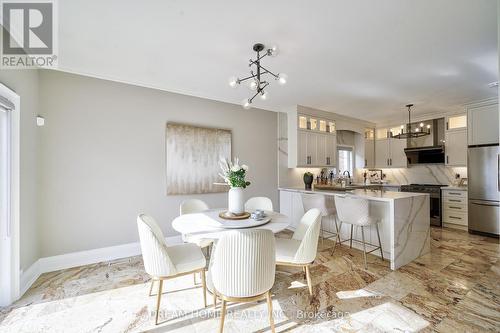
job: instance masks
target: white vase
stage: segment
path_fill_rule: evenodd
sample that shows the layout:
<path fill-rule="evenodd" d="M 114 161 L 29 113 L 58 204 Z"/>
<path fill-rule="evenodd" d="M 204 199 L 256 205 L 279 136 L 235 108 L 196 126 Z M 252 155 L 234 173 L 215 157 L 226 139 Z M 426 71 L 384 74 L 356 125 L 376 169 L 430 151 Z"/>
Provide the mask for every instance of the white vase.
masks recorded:
<path fill-rule="evenodd" d="M 228 211 L 231 213 L 236 214 L 240 214 L 244 213 L 244 201 L 243 188 L 239 187 L 231 187 L 228 193 Z"/>

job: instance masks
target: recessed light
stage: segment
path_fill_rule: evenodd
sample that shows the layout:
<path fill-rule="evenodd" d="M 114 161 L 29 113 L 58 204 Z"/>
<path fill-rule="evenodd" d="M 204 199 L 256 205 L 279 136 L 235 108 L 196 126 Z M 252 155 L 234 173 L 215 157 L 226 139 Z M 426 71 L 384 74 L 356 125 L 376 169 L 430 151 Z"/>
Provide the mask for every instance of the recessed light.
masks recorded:
<path fill-rule="evenodd" d="M 488 87 L 491 88 L 498 87 L 499 83 L 497 80 L 496 82 L 492 82 L 488 84 Z"/>

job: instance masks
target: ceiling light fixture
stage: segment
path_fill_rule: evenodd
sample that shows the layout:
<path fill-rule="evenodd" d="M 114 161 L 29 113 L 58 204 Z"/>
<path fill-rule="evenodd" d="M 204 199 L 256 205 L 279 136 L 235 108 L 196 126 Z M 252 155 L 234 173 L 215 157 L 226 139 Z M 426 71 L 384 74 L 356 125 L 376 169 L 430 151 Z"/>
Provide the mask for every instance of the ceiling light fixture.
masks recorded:
<path fill-rule="evenodd" d="M 408 109 L 408 122 L 406 125 L 406 132 L 404 124 L 401 126 L 400 133 L 395 135 L 391 131 L 390 136 L 392 138 L 401 139 L 416 138 L 428 135 L 430 135 L 431 131 L 430 132 L 431 126 L 429 123 L 426 127 L 422 121 L 413 131 L 412 129 L 411 116 L 410 111 L 413 104 L 407 104 L 406 106 Z"/>
<path fill-rule="evenodd" d="M 255 70 L 253 69 L 250 70 L 250 76 L 242 78 L 232 77 L 229 80 L 229 86 L 234 88 L 248 80 L 248 86 L 251 91 L 255 91 L 255 94 L 251 98 L 247 98 L 242 101 L 242 108 L 249 109 L 255 97 L 259 95 L 262 100 L 266 100 L 269 96 L 267 90 L 265 90 L 269 85 L 269 83 L 263 76 L 268 74 L 276 80 L 281 85 L 287 84 L 288 76 L 283 73 L 276 74 L 261 65 L 261 60 L 267 56 L 275 57 L 278 53 L 278 48 L 274 46 L 266 50 L 264 44 L 258 43 L 253 46 L 253 50 L 257 53 L 255 60 L 249 59 L 249 67 L 255 66 Z M 266 51 L 261 55 L 264 50 Z"/>
<path fill-rule="evenodd" d="M 499 86 L 499 82 L 497 80 L 496 82 L 492 82 L 488 84 L 489 89 L 490 88 L 494 88 Z"/>

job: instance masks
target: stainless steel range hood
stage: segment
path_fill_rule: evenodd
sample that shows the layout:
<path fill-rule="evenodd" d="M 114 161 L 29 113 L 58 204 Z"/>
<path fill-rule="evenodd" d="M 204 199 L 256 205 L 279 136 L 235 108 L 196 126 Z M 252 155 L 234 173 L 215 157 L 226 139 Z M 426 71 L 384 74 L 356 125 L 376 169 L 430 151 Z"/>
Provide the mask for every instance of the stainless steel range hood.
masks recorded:
<path fill-rule="evenodd" d="M 445 124 L 444 118 L 432 119 L 434 120 L 423 121 L 425 127 L 431 124 L 431 133 L 430 135 L 417 138 L 411 138 L 407 140 L 407 148 L 405 148 L 405 152 L 408 161 L 408 165 L 431 164 L 444 164 L 445 160 L 444 140 Z M 415 128 L 419 126 L 420 122 L 416 123 L 412 123 L 410 127 Z"/>

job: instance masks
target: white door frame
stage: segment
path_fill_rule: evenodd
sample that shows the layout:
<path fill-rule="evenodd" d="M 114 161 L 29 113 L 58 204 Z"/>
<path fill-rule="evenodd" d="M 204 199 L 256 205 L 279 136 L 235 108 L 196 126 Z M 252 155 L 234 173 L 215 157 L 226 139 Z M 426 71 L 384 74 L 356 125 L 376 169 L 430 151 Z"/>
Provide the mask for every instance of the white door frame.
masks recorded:
<path fill-rule="evenodd" d="M 8 172 L 11 180 L 5 188 L 10 194 L 9 200 L 5 202 L 9 209 L 9 213 L 5 215 L 7 221 L 0 223 L 0 247 L 0 263 L 2 266 L 0 270 L 0 306 L 9 305 L 20 297 L 20 97 L 13 91 L 4 85 L 0 83 L 0 95 L 10 100 L 14 105 L 14 110 L 10 111 L 10 138 L 9 147 L 11 159 Z"/>

